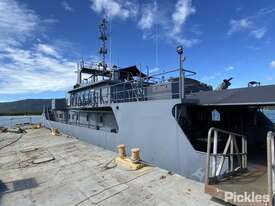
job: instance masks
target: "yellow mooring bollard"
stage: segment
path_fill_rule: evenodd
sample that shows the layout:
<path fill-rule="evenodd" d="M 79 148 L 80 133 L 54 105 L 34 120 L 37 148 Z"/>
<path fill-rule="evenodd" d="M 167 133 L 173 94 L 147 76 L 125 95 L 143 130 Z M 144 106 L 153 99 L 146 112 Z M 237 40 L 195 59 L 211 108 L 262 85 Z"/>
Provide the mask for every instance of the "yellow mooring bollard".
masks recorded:
<path fill-rule="evenodd" d="M 53 136 L 57 136 L 60 135 L 59 130 L 56 128 L 51 128 L 51 131 Z"/>
<path fill-rule="evenodd" d="M 140 149 L 138 148 L 132 148 L 131 151 L 131 161 L 134 163 L 138 163 L 140 160 Z"/>
<path fill-rule="evenodd" d="M 125 145 L 123 144 L 121 144 L 117 146 L 118 150 L 118 153 L 119 157 L 123 159 L 126 158 L 126 152 Z"/>
<path fill-rule="evenodd" d="M 126 155 L 126 149 L 124 144 L 121 144 L 117 146 L 118 152 L 118 157 L 115 158 L 115 160 L 117 164 L 128 168 L 133 170 L 137 170 L 140 169 L 145 166 L 140 160 L 140 149 L 138 148 L 133 148 L 131 151 L 131 156 L 129 159 Z"/>

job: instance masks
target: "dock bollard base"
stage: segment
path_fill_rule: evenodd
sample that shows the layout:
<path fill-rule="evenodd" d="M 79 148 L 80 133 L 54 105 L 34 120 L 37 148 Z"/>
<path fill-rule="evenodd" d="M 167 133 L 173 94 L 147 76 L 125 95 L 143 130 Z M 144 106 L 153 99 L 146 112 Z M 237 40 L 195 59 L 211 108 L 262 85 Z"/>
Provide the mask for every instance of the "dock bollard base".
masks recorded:
<path fill-rule="evenodd" d="M 116 157 L 115 160 L 117 164 L 131 169 L 133 170 L 137 170 L 143 168 L 145 165 L 141 163 L 134 163 L 128 158 L 124 158 Z"/>

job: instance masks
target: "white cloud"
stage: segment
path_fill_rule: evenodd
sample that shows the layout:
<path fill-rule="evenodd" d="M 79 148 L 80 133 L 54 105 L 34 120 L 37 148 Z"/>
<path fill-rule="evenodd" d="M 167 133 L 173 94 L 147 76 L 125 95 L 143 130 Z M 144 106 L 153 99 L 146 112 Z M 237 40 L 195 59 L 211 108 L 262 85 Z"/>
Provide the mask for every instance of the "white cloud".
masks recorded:
<path fill-rule="evenodd" d="M 262 39 L 265 35 L 267 31 L 267 29 L 265 28 L 259 28 L 261 29 L 256 29 L 251 31 L 249 35 L 257 39 Z"/>
<path fill-rule="evenodd" d="M 270 67 L 275 69 L 275 60 L 271 62 L 270 63 Z"/>
<path fill-rule="evenodd" d="M 44 44 L 38 44 L 36 47 L 38 52 L 40 52 L 47 55 L 58 58 L 60 58 L 60 56 L 56 50 L 56 49 L 48 45 Z"/>
<path fill-rule="evenodd" d="M 133 3 L 129 1 L 123 0 L 125 1 L 113 0 L 91 0 L 92 6 L 91 4 L 91 9 L 98 13 L 102 13 L 108 17 L 108 18 L 112 18 L 117 17 L 124 19 L 135 16 L 137 12 L 136 8 L 136 4 Z"/>
<path fill-rule="evenodd" d="M 35 43 L 37 36 L 41 30 L 41 24 L 50 22 L 50 21 L 42 19 L 33 11 L 27 8 L 25 5 L 21 4 L 14 0 L 0 0 L 0 52 L 0 63 L 1 67 L 0 72 L 0 94 L 14 94 L 32 92 L 38 92 L 64 90 L 71 86 L 75 76 L 74 72 L 75 64 L 74 62 L 64 57 L 54 45 L 51 45 L 40 40 L 39 43 Z"/>
<path fill-rule="evenodd" d="M 189 16 L 195 13 L 196 13 L 196 9 L 193 7 L 192 6 L 192 1 L 190 0 L 178 0 L 175 6 L 175 10 L 172 15 L 173 24 L 174 24 L 173 30 L 172 32 L 174 35 L 180 33 L 181 31 L 182 26 L 186 21 Z"/>
<path fill-rule="evenodd" d="M 0 94 L 13 94 L 31 92 L 57 91 L 66 89 L 71 86 L 73 80 L 75 76 L 74 71 L 76 65 L 74 62 L 70 61 L 58 54 L 59 58 L 49 56 L 43 51 L 36 49 L 27 49 L 13 48 L 9 48 L 4 51 L 1 59 L 2 63 L 0 73 L 0 88 L 1 86 Z M 39 45 L 36 45 L 35 48 L 39 48 Z M 50 48 L 53 46 L 48 46 L 46 47 Z"/>
<path fill-rule="evenodd" d="M 230 20 L 230 28 L 227 34 L 230 35 L 234 34 L 234 33 L 242 31 L 247 30 L 253 27 L 253 23 L 249 20 L 244 18 L 243 19 L 235 20 Z"/>
<path fill-rule="evenodd" d="M 157 4 L 155 0 L 153 3 L 154 4 L 148 4 L 142 9 L 141 14 L 141 18 L 138 23 L 139 28 L 143 30 L 147 30 L 152 28 L 153 24 L 157 22 L 156 21 L 157 15 L 156 16 L 157 8 Z"/>
<path fill-rule="evenodd" d="M 231 71 L 235 69 L 235 67 L 231 65 L 229 66 L 228 66 L 224 69 L 227 71 Z"/>
<path fill-rule="evenodd" d="M 138 2 L 134 0 L 91 0 L 91 9 L 97 13 L 101 14 L 106 15 L 110 18 L 114 18 L 117 17 L 123 19 L 130 19 L 137 23 L 137 27 L 144 33 L 142 35 L 144 39 L 150 38 L 155 40 L 157 34 L 159 39 L 165 40 L 174 44 L 181 44 L 186 47 L 189 47 L 200 42 L 200 40 L 196 38 L 188 38 L 184 35 L 183 28 L 185 23 L 190 15 L 197 13 L 195 9 L 192 5 L 192 0 L 178 0 L 172 9 L 168 8 L 158 8 L 162 5 L 157 4 L 156 0 L 144 1 Z M 154 25 L 157 25 L 157 29 L 155 29 Z"/>
<path fill-rule="evenodd" d="M 61 5 L 65 10 L 69 12 L 73 12 L 74 10 L 69 4 L 67 1 L 63 1 L 62 0 Z"/>
<path fill-rule="evenodd" d="M 0 3 L 0 46 L 3 47 L 10 45 L 17 45 L 28 37 L 30 37 L 40 23 L 40 18 L 31 10 L 27 9 L 24 5 L 20 4 L 13 0 L 1 0 Z"/>
<path fill-rule="evenodd" d="M 257 39 L 261 39 L 265 36 L 268 31 L 269 24 L 270 25 L 272 25 L 271 22 L 274 18 L 275 8 L 262 8 L 257 12 L 253 15 L 247 16 L 240 19 L 231 19 L 229 23 L 230 27 L 227 33 L 228 37 L 234 34 L 235 33 L 242 32 L 246 32 L 249 36 L 254 38 Z"/>
<path fill-rule="evenodd" d="M 183 28 L 189 16 L 196 13 L 196 9 L 192 6 L 192 0 L 178 0 L 174 8 L 174 10 L 172 16 L 172 28 L 170 28 L 167 32 L 167 36 L 172 40 L 178 44 L 181 44 L 186 47 L 190 47 L 200 42 L 200 40 L 195 38 L 188 38 L 184 35 Z"/>

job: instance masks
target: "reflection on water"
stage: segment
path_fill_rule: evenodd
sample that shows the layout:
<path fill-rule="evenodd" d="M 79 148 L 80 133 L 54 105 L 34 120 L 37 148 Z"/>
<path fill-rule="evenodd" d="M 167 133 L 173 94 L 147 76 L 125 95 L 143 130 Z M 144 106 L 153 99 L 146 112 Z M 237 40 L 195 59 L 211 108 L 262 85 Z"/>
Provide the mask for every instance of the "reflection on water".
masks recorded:
<path fill-rule="evenodd" d="M 20 124 L 26 123 L 30 123 L 28 122 L 35 123 L 41 123 L 42 121 L 42 116 L 40 115 L 31 115 L 29 116 L 0 116 L 0 126 L 4 127 L 8 127 L 15 126 L 15 124 L 22 123 Z"/>

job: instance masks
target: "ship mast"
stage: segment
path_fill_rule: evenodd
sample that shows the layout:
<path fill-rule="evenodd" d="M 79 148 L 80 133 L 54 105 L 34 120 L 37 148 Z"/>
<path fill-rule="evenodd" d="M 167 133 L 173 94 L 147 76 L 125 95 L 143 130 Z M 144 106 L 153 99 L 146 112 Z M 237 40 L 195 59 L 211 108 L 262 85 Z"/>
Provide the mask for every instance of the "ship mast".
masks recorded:
<path fill-rule="evenodd" d="M 99 52 L 99 53 L 101 56 L 101 64 L 103 67 L 104 72 L 107 68 L 106 60 L 107 50 L 106 46 L 107 36 L 107 22 L 106 18 L 103 18 L 103 19 L 100 25 L 99 26 L 100 34 L 99 38 L 101 42 L 101 46 Z"/>

